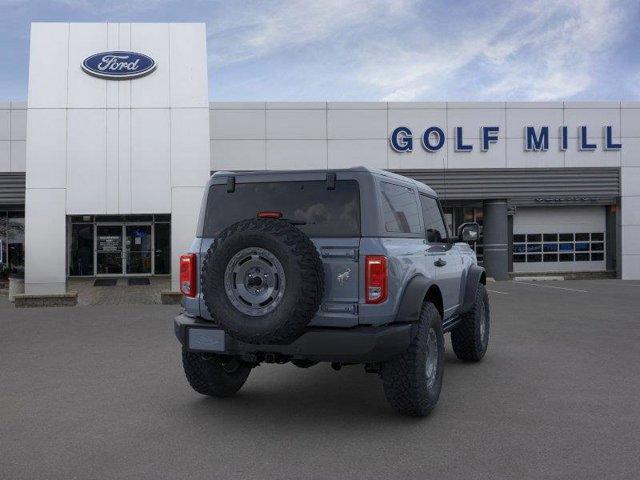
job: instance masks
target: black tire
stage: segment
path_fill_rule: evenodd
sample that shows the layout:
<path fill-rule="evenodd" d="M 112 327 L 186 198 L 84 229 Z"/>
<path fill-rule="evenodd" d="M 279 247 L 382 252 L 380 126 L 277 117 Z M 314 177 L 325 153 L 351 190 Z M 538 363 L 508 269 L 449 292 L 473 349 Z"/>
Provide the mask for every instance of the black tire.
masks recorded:
<path fill-rule="evenodd" d="M 183 367 L 188 382 L 193 389 L 200 394 L 215 397 L 228 397 L 234 395 L 245 383 L 250 373 L 252 368 L 248 365 L 235 358 L 223 358 L 210 355 L 206 355 L 194 352 L 183 349 L 182 354 Z"/>
<path fill-rule="evenodd" d="M 451 331 L 451 338 L 453 349 L 456 355 L 460 360 L 472 362 L 478 362 L 483 358 L 487 350 L 490 334 L 490 312 L 488 294 L 484 285 L 479 283 L 477 287 L 473 306 L 471 310 L 463 315 L 462 321 Z"/>
<path fill-rule="evenodd" d="M 202 267 L 202 290 L 205 303 L 213 319 L 219 323 L 229 335 L 243 342 L 255 344 L 288 344 L 300 336 L 319 308 L 324 292 L 324 271 L 322 262 L 314 245 L 304 233 L 287 221 L 272 219 L 249 219 L 233 224 L 221 232 L 207 252 Z M 244 306 L 242 295 L 248 295 L 254 287 L 250 286 L 241 292 L 242 286 L 238 287 L 238 279 L 230 286 L 228 268 L 235 267 L 231 275 L 236 275 L 236 270 L 243 268 L 236 258 L 254 249 L 269 257 L 259 259 L 268 268 L 279 269 L 271 273 L 273 278 L 278 278 L 269 288 L 280 288 L 277 294 L 267 300 L 268 305 L 262 308 L 262 303 Z"/>
<path fill-rule="evenodd" d="M 425 302 L 422 308 L 419 321 L 416 325 L 416 330 L 410 346 L 403 354 L 383 363 L 381 373 L 385 395 L 391 406 L 399 412 L 406 415 L 419 417 L 428 415 L 437 404 L 442 385 L 444 362 L 444 341 L 441 317 L 436 307 L 431 302 Z M 437 351 L 433 353 L 437 362 L 431 376 L 427 376 L 427 360 L 429 356 L 429 340 L 433 334 L 435 338 L 435 343 L 430 343 L 437 346 Z"/>

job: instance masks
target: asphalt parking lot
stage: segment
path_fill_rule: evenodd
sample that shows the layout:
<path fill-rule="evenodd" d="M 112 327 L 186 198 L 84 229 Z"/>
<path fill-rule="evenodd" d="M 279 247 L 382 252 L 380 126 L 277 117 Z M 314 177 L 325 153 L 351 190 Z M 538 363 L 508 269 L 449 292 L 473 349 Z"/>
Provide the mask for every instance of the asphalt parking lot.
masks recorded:
<path fill-rule="evenodd" d="M 596 280 L 528 283 L 498 282 L 489 284 L 493 319 L 492 338 L 487 356 L 481 364 L 470 365 L 457 362 L 448 344 L 443 391 L 438 408 L 429 418 L 417 420 L 396 415 L 386 403 L 378 377 L 352 366 L 335 373 L 326 363 L 304 371 L 293 366 L 264 365 L 254 370 L 242 391 L 233 399 L 218 400 L 200 397 L 184 381 L 171 319 L 179 308 L 156 305 L 131 305 L 17 310 L 8 306 L 6 297 L 0 297 L 0 475 L 8 479 L 209 478 L 314 479 L 477 478 L 637 478 L 640 465 L 640 281 Z"/>

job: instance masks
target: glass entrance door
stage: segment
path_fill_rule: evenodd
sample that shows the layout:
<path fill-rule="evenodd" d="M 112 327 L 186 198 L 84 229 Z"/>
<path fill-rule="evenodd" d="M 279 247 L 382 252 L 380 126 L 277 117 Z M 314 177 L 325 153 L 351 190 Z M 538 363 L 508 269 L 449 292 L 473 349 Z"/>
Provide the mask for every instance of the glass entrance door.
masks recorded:
<path fill-rule="evenodd" d="M 96 275 L 121 275 L 123 272 L 123 229 L 121 225 L 96 225 Z"/>
<path fill-rule="evenodd" d="M 148 225 L 128 225 L 124 226 L 125 234 L 125 268 L 126 274 L 133 275 L 150 275 L 152 272 L 152 259 L 153 255 L 152 240 L 152 227 L 149 223 Z"/>

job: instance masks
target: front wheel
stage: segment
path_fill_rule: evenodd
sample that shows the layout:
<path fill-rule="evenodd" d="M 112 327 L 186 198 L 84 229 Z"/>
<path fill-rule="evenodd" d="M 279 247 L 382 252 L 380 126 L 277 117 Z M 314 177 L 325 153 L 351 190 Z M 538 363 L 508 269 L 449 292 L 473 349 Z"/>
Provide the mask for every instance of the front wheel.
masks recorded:
<path fill-rule="evenodd" d="M 226 358 L 193 352 L 183 349 L 182 354 L 183 367 L 190 386 L 198 393 L 214 397 L 228 397 L 234 395 L 245 383 L 251 371 L 251 367 L 237 358 L 232 357 Z"/>
<path fill-rule="evenodd" d="M 432 303 L 426 302 L 422 308 L 416 333 L 407 351 L 383 364 L 381 370 L 381 374 L 385 395 L 388 401 L 394 409 L 403 414 L 411 416 L 427 416 L 437 404 L 442 385 L 444 361 L 444 341 L 441 318 L 437 309 Z"/>
<path fill-rule="evenodd" d="M 487 350 L 490 333 L 490 314 L 488 293 L 484 285 L 479 283 L 476 288 L 474 303 L 470 311 L 462 315 L 462 321 L 451 331 L 451 338 L 453 349 L 456 355 L 460 360 L 472 362 L 478 362 L 483 358 Z"/>

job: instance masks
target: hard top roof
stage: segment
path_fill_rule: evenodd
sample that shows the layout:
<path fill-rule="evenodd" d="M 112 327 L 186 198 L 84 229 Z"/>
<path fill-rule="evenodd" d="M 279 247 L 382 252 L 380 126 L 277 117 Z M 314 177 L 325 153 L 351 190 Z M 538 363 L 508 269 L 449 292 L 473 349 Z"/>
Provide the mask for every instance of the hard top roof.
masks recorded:
<path fill-rule="evenodd" d="M 263 175 L 271 175 L 276 176 L 280 175 L 309 173 L 314 174 L 320 173 L 341 172 L 363 172 L 404 183 L 410 183 L 422 192 L 432 196 L 437 196 L 436 192 L 426 184 L 417 181 L 408 177 L 381 169 L 362 166 L 355 166 L 350 168 L 330 169 L 300 170 L 273 170 L 229 171 L 217 171 L 212 175 L 215 177 L 225 177 L 234 176 L 238 177 L 247 176 L 258 174 Z"/>

